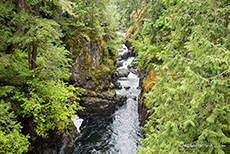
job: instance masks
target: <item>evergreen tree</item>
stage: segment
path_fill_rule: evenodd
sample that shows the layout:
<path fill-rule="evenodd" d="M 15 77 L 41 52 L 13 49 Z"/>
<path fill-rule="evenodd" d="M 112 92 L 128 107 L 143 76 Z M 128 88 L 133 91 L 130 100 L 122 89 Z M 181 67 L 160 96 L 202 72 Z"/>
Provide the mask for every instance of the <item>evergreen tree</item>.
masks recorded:
<path fill-rule="evenodd" d="M 195 1 L 182 1 L 184 0 L 170 1 L 165 0 L 161 1 L 156 1 L 162 6 L 161 15 L 153 14 L 150 24 L 145 22 L 145 30 L 151 30 L 151 26 L 153 30 L 149 35 L 151 40 L 156 39 L 152 43 L 153 49 L 148 49 L 157 52 L 150 60 L 148 64 L 154 66 L 154 69 L 160 71 L 155 85 L 150 92 L 146 94 L 146 105 L 150 108 L 149 112 L 151 115 L 144 128 L 145 137 L 140 148 L 140 153 L 146 154 L 159 153 L 229 153 L 230 137 L 230 126 L 229 85 L 229 65 L 230 61 L 229 56 L 230 52 L 229 35 L 230 29 L 229 25 L 230 5 L 229 1 L 225 0 Z M 146 56 L 152 56 L 149 51 L 144 58 L 140 57 L 139 61 L 145 61 Z M 162 64 L 156 64 L 153 58 L 158 58 L 158 60 L 162 60 Z M 155 33 L 153 28 L 161 29 Z M 156 11 L 160 8 L 151 8 Z"/>
<path fill-rule="evenodd" d="M 29 135 L 47 137 L 50 130 L 58 130 L 57 133 L 61 134 L 64 129 L 70 121 L 70 117 L 83 107 L 78 106 L 79 94 L 79 88 L 75 87 L 68 82 L 71 75 L 69 69 L 74 58 L 75 53 L 85 47 L 87 42 L 100 44 L 104 59 L 102 64 L 107 71 L 113 66 L 116 51 L 115 42 L 117 27 L 114 18 L 114 13 L 110 10 L 114 9 L 112 0 L 97 0 L 93 1 L 85 0 L 56 0 L 52 1 L 48 0 L 43 1 L 39 0 L 19 0 L 15 1 L 11 0 L 4 0 L 0 2 L 0 69 L 0 116 L 0 149 L 0 153 L 23 153 L 28 151 L 29 143 Z"/>
<path fill-rule="evenodd" d="M 69 80 L 70 75 L 69 70 L 71 59 L 67 58 L 69 53 L 61 43 L 61 39 L 63 35 L 61 31 L 60 26 L 57 22 L 51 19 L 43 18 L 39 11 L 42 7 L 42 13 L 46 12 L 41 1 L 32 1 L 21 0 L 17 1 L 0 1 L 2 9 L 1 17 L 2 37 L 0 38 L 2 43 L 0 55 L 0 93 L 1 101 L 0 106 L 1 110 L 0 129 L 1 138 L 0 143 L 0 149 L 1 153 L 23 153 L 28 151 L 29 143 L 29 135 L 39 135 L 46 138 L 48 131 L 57 129 L 60 134 L 71 120 L 70 117 L 78 110 L 82 108 L 77 103 L 79 94 L 79 90 L 71 85 L 64 82 Z M 28 133 L 28 135 L 23 135 L 22 130 Z M 52 2 L 49 2 L 50 6 L 53 6 Z"/>

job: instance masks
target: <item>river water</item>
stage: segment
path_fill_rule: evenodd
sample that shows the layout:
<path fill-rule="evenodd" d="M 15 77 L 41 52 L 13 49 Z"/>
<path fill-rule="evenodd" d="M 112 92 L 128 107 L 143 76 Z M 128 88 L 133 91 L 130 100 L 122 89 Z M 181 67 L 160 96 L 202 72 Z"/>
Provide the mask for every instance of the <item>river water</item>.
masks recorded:
<path fill-rule="evenodd" d="M 122 77 L 117 81 L 121 83 L 122 89 L 117 89 L 115 90 L 117 94 L 126 95 L 128 98 L 126 104 L 124 105 L 112 115 L 110 117 L 98 118 L 91 118 L 85 119 L 82 123 L 80 127 L 81 137 L 77 138 L 75 143 L 77 145 L 73 154 L 135 154 L 138 150 L 138 145 L 140 144 L 139 140 L 143 137 L 140 128 L 140 124 L 138 118 L 139 114 L 138 113 L 138 95 L 140 94 L 140 90 L 138 89 L 139 85 L 139 80 L 138 76 L 130 72 L 129 77 Z M 130 57 L 126 60 L 120 60 L 123 62 L 123 66 L 119 68 L 126 68 L 134 59 L 134 57 Z M 127 47 L 123 43 L 119 48 L 119 54 L 123 54 L 124 52 L 128 51 Z M 126 89 L 123 87 L 128 87 L 129 85 L 130 89 Z"/>

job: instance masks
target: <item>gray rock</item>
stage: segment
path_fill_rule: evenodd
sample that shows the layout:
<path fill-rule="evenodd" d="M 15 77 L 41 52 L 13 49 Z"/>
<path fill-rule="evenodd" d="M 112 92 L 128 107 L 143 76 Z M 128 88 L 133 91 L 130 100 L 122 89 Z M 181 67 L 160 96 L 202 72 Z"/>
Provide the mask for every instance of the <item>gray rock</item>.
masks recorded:
<path fill-rule="evenodd" d="M 113 88 L 118 89 L 122 89 L 121 83 L 117 81 L 115 82 L 114 83 L 114 84 L 115 87 Z"/>
<path fill-rule="evenodd" d="M 85 107 L 84 111 L 78 111 L 78 116 L 81 118 L 96 117 L 100 117 L 109 116 L 113 114 L 118 108 L 124 104 L 127 98 L 126 97 L 126 96 L 117 95 L 114 90 L 110 91 L 98 92 L 92 91 L 86 90 L 88 91 L 83 92 L 80 103 L 81 106 Z"/>
<path fill-rule="evenodd" d="M 128 77 L 128 76 L 130 72 L 128 69 L 124 68 L 119 68 L 121 69 L 117 69 L 115 73 L 115 76 L 119 77 L 117 78 L 122 77 Z"/>
<path fill-rule="evenodd" d="M 123 54 L 121 56 L 122 59 L 127 59 L 132 56 L 132 52 L 130 51 L 128 51 Z"/>
<path fill-rule="evenodd" d="M 68 129 L 66 129 L 62 136 L 62 143 L 63 143 L 60 151 L 59 154 L 72 154 L 75 148 L 75 146 L 74 142 L 77 136 L 80 136 L 80 134 L 77 130 L 77 129 L 74 124 L 71 123 L 68 127 Z"/>
<path fill-rule="evenodd" d="M 131 68 L 129 69 L 131 73 L 132 72 L 134 74 L 138 75 L 139 76 L 140 75 L 140 71 L 139 70 L 134 68 Z"/>
<path fill-rule="evenodd" d="M 130 89 L 130 86 L 126 86 L 124 87 L 126 90 Z"/>
<path fill-rule="evenodd" d="M 137 100 L 137 96 L 129 95 L 128 98 L 130 98 L 136 101 Z"/>
<path fill-rule="evenodd" d="M 123 63 L 120 61 L 118 61 L 115 65 L 116 68 L 123 66 Z"/>
<path fill-rule="evenodd" d="M 121 61 L 122 59 L 122 55 L 118 55 L 117 58 L 118 61 Z"/>

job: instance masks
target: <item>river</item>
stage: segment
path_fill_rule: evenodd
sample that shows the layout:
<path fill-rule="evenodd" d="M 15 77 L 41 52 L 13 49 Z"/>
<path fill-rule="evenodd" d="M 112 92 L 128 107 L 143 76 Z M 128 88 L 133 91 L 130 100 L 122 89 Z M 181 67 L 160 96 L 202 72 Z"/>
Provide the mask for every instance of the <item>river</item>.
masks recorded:
<path fill-rule="evenodd" d="M 117 94 L 126 95 L 128 98 L 126 104 L 124 105 L 112 115 L 110 117 L 98 118 L 91 118 L 85 119 L 82 123 L 80 127 L 81 137 L 77 138 L 75 144 L 77 145 L 73 154 L 135 154 L 138 150 L 138 145 L 140 144 L 139 140 L 143 137 L 140 128 L 140 124 L 138 118 L 139 117 L 138 110 L 138 95 L 140 94 L 139 83 L 139 77 L 131 72 L 127 77 L 122 77 L 117 81 L 121 83 L 122 89 L 117 89 L 115 90 Z M 130 57 L 125 60 L 120 60 L 124 65 L 118 68 L 127 68 L 131 63 L 134 59 L 134 57 Z M 128 51 L 127 47 L 123 44 L 119 46 L 119 54 L 123 54 L 123 53 Z"/>

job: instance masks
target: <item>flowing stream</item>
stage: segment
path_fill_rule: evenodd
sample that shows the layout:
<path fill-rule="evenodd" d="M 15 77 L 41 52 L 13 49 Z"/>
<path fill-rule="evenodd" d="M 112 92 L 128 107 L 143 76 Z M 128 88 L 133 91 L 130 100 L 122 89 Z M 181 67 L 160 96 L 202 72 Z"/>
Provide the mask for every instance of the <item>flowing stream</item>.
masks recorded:
<path fill-rule="evenodd" d="M 142 134 L 139 126 L 140 124 L 138 118 L 138 96 L 140 92 L 139 87 L 139 77 L 131 72 L 127 77 L 122 77 L 117 81 L 121 83 L 122 89 L 117 89 L 115 90 L 117 94 L 126 95 L 128 98 L 126 104 L 124 105 L 112 115 L 110 117 L 100 118 L 90 118 L 86 119 L 80 124 L 78 119 L 76 118 L 75 122 L 80 128 L 81 135 L 76 141 L 76 146 L 75 150 L 73 154 L 134 154 L 138 151 L 138 147 L 140 138 L 142 138 Z M 118 68 L 127 68 L 127 66 L 131 64 L 135 57 L 130 57 L 125 60 L 120 60 L 124 65 Z M 123 54 L 123 53 L 128 51 L 127 47 L 123 43 L 119 49 L 119 54 Z"/>

